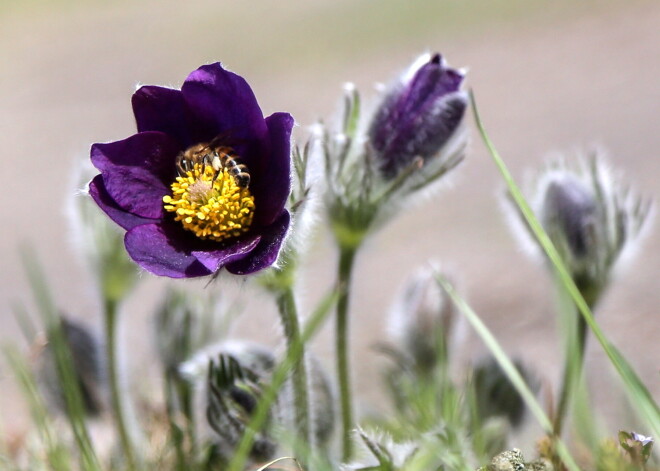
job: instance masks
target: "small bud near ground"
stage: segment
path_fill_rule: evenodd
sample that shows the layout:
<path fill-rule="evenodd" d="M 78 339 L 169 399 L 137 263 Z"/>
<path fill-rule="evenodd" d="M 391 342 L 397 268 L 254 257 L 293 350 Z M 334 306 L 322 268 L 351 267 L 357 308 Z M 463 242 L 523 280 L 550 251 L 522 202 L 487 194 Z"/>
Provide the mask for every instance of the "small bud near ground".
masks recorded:
<path fill-rule="evenodd" d="M 207 347 L 182 364 L 179 369 L 181 375 L 197 387 L 195 406 L 199 423 L 203 425 L 203 436 L 215 447 L 215 451 L 221 460 L 229 460 L 243 435 L 278 361 L 271 349 L 261 345 L 245 341 L 231 340 Z M 288 448 L 295 429 L 295 403 L 292 383 L 290 377 L 280 391 L 271 408 L 264 428 L 258 432 L 249 457 L 257 463 L 275 458 L 277 453 Z M 335 423 L 333 389 L 325 372 L 319 362 L 311 358 L 309 372 L 309 382 L 314 400 L 311 404 L 312 428 L 317 443 L 321 446 L 327 446 L 332 437 Z"/>
<path fill-rule="evenodd" d="M 63 315 L 60 319 L 62 332 L 66 346 L 70 352 L 76 381 L 80 390 L 85 413 L 91 417 L 98 416 L 104 409 L 103 392 L 105 385 L 104 367 L 101 352 L 101 346 L 97 338 L 88 327 Z M 59 412 L 66 413 L 65 393 L 57 371 L 55 353 L 47 334 L 45 338 L 45 344 L 40 352 L 36 364 L 38 381 L 43 388 L 50 405 Z"/>
<path fill-rule="evenodd" d="M 422 268 L 410 277 L 394 305 L 391 312 L 389 326 L 390 335 L 393 339 L 396 347 L 405 356 L 411 359 L 415 367 L 423 371 L 430 371 L 438 362 L 447 364 L 450 345 L 459 319 L 455 307 L 444 291 L 437 283 L 435 270 L 431 268 Z"/>
<path fill-rule="evenodd" d="M 474 389 L 476 404 L 481 420 L 485 420 L 492 417 L 505 417 L 513 429 L 520 426 L 523 420 L 526 409 L 524 401 L 514 386 L 493 357 L 488 357 L 478 362 L 474 368 L 472 384 Z M 539 387 L 538 383 L 521 361 L 515 359 L 514 364 L 525 381 L 532 391 L 537 391 Z"/>

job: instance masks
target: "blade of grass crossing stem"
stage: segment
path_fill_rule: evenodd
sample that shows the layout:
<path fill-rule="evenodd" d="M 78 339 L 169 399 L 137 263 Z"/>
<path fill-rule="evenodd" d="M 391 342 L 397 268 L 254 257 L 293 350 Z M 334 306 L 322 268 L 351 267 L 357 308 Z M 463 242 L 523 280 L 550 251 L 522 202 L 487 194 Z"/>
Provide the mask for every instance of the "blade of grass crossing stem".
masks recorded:
<path fill-rule="evenodd" d="M 46 407 L 41 396 L 38 391 L 36 383 L 32 372 L 27 364 L 25 359 L 18 351 L 15 347 L 7 345 L 3 347 L 3 352 L 9 366 L 19 384 L 24 397 L 27 401 L 34 425 L 39 433 L 40 439 L 45 449 L 45 454 L 48 464 L 55 470 L 67 470 L 71 468 L 70 457 L 66 449 L 60 445 L 56 439 L 56 435 L 52 428 Z"/>
<path fill-rule="evenodd" d="M 551 422 L 536 399 L 534 394 L 529 388 L 518 370 L 501 347 L 493 335 L 479 317 L 471 308 L 464 299 L 457 294 L 449 282 L 440 275 L 436 273 L 436 279 L 465 317 L 490 351 L 506 375 L 523 399 L 530 410 L 546 433 L 552 434 L 552 426 Z M 557 450 L 560 457 L 570 471 L 581 471 L 563 442 L 558 439 Z"/>
<path fill-rule="evenodd" d="M 339 297 L 340 288 L 334 290 L 323 298 L 319 305 L 305 324 L 302 334 L 302 341 L 293 348 L 289 349 L 284 359 L 277 367 L 272 375 L 270 384 L 266 387 L 238 446 L 227 471 L 240 471 L 244 469 L 248 454 L 253 445 L 256 433 L 261 429 L 266 419 L 270 407 L 276 399 L 278 392 L 285 382 L 292 367 L 301 358 L 303 351 L 302 347 L 308 342 L 321 326 Z"/>
<path fill-rule="evenodd" d="M 51 342 L 58 374 L 59 381 L 64 395 L 68 419 L 80 454 L 81 468 L 90 471 L 96 470 L 100 471 L 101 467 L 90 439 L 85 420 L 83 401 L 79 385 L 76 379 L 71 352 L 67 345 L 56 308 L 42 271 L 32 252 L 24 247 L 21 252 L 23 262 L 36 303 L 44 324 L 50 336 L 49 341 Z"/>
<path fill-rule="evenodd" d="M 638 412 L 651 428 L 655 436 L 660 436 L 660 409 L 639 377 L 627 361 L 609 341 L 596 322 L 592 313 L 561 259 L 556 249 L 547 235 L 523 196 L 521 191 L 487 134 L 480 118 L 473 93 L 471 91 L 471 102 L 476 122 L 481 136 L 498 169 L 503 177 L 510 193 L 515 202 L 538 241 L 557 272 L 561 282 L 573 301 L 611 362 L 622 379 L 631 400 L 637 408 Z"/>

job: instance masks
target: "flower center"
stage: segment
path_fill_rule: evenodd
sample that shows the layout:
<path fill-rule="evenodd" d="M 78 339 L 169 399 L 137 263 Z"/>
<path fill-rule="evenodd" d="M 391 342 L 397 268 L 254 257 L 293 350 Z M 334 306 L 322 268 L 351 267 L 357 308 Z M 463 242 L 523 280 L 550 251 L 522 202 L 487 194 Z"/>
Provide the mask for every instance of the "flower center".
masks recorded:
<path fill-rule="evenodd" d="M 218 148 L 212 149 L 206 146 L 195 146 L 177 157 L 177 167 L 179 175 L 171 185 L 172 195 L 163 196 L 164 207 L 166 211 L 175 213 L 175 220 L 180 221 L 185 229 L 191 231 L 199 238 L 219 241 L 239 236 L 249 230 L 255 210 L 254 198 L 248 188 L 249 176 L 244 165 L 238 165 L 226 148 Z"/>

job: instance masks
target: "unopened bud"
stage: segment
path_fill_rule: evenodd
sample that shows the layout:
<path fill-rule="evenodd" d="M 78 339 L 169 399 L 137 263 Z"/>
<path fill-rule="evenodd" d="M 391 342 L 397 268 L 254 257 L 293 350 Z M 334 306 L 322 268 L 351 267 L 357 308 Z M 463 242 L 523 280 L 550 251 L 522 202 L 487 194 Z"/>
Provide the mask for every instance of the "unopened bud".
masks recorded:
<path fill-rule="evenodd" d="M 505 417 L 514 429 L 522 423 L 526 408 L 522 397 L 493 357 L 489 357 L 482 360 L 473 368 L 473 385 L 478 412 L 482 420 L 494 417 Z M 515 360 L 514 364 L 528 386 L 534 391 L 538 390 L 538 382 L 530 373 L 519 360 Z"/>
<path fill-rule="evenodd" d="M 181 365 L 179 372 L 185 378 L 198 386 L 196 402 L 197 415 L 202 417 L 198 422 L 206 425 L 203 432 L 209 442 L 215 445 L 217 453 L 224 458 L 230 458 L 244 433 L 263 394 L 264 389 L 269 383 L 276 364 L 276 357 L 270 349 L 254 343 L 232 340 L 208 347 Z M 268 461 L 289 444 L 285 438 L 295 436 L 296 416 L 293 385 L 290 378 L 283 385 L 269 411 L 265 425 L 258 431 L 249 457 L 256 462 Z M 313 431 L 317 444 L 327 446 L 333 434 L 335 420 L 333 390 L 327 375 L 318 361 L 311 357 L 309 372 L 310 398 Z"/>
<path fill-rule="evenodd" d="M 597 206 L 593 193 L 583 182 L 568 173 L 567 175 L 560 175 L 548 182 L 544 194 L 541 213 L 542 223 L 544 227 L 557 246 L 565 248 L 574 259 L 580 260 L 587 256 L 589 251 L 595 249 L 594 244 L 596 236 Z"/>
<path fill-rule="evenodd" d="M 69 350 L 76 382 L 79 388 L 85 412 L 91 416 L 97 416 L 103 409 L 102 393 L 104 380 L 103 367 L 100 352 L 100 345 L 97 338 L 88 328 L 77 322 L 62 316 L 60 326 L 65 344 Z M 45 344 L 37 359 L 37 378 L 44 389 L 49 402 L 57 411 L 66 412 L 66 404 L 65 393 L 59 376 L 57 372 L 56 359 L 53 344 L 49 340 L 50 334 L 46 334 Z"/>
<path fill-rule="evenodd" d="M 436 156 L 458 129 L 467 106 L 467 95 L 459 89 L 465 75 L 461 72 L 447 67 L 442 57 L 438 54 L 427 54 L 420 57 L 411 67 L 387 92 L 375 113 L 368 130 L 369 143 L 383 177 L 387 179 L 395 178 L 400 172 L 410 166 L 416 158 L 420 157 L 424 162 Z"/>
<path fill-rule="evenodd" d="M 596 153 L 589 160 L 581 158 L 569 165 L 565 160 L 554 161 L 537 177 L 534 197 L 530 198 L 536 215 L 586 301 L 593 307 L 609 282 L 613 267 L 624 251 L 629 248 L 645 227 L 651 207 L 650 202 L 637 196 L 613 177 Z"/>
<path fill-rule="evenodd" d="M 246 342 L 228 341 L 208 348 L 197 354 L 180 366 L 180 373 L 197 386 L 197 412 L 200 418 L 197 423 L 205 424 L 203 436 L 216 447 L 216 452 L 224 459 L 230 458 L 244 433 L 262 393 L 263 386 L 268 380 L 275 363 L 275 358 L 271 351 L 262 346 Z M 277 451 L 277 444 L 271 436 L 271 428 L 278 415 L 277 410 L 271 410 L 265 427 L 257 433 L 249 456 L 257 462 L 272 459 Z"/>
<path fill-rule="evenodd" d="M 437 282 L 434 269 L 425 268 L 420 270 L 409 279 L 402 294 L 392 310 L 390 330 L 396 345 L 405 355 L 411 358 L 415 366 L 424 371 L 431 369 L 439 362 L 443 363 L 447 362 L 449 344 L 454 330 L 457 317 L 455 307 L 444 291 Z"/>

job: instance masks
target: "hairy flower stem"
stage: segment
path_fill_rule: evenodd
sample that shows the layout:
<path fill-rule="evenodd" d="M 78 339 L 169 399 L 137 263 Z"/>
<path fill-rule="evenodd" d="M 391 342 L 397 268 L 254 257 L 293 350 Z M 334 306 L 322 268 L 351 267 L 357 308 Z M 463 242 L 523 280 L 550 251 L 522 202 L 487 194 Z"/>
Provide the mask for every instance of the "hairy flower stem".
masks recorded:
<path fill-rule="evenodd" d="M 312 436 L 310 432 L 310 419 L 309 408 L 310 404 L 309 395 L 309 388 L 306 359 L 301 335 L 300 324 L 293 291 L 291 286 L 287 286 L 277 295 L 277 302 L 282 323 L 287 343 L 287 351 L 294 351 L 299 348 L 303 353 L 293 366 L 292 378 L 295 402 L 296 423 L 298 434 L 298 439 L 302 439 L 305 445 L 312 445 Z"/>
<path fill-rule="evenodd" d="M 342 423 L 342 461 L 346 462 L 352 458 L 353 452 L 353 445 L 351 437 L 351 433 L 354 427 L 353 416 L 348 345 L 348 311 L 350 296 L 350 286 L 355 257 L 358 246 L 340 246 L 340 253 L 338 269 L 338 283 L 340 294 L 337 305 L 336 328 L 336 346 L 337 372 L 339 388 Z"/>
<path fill-rule="evenodd" d="M 119 371 L 116 353 L 116 340 L 118 305 L 116 301 L 111 299 L 106 299 L 104 307 L 104 316 L 106 339 L 106 358 L 108 370 L 108 377 L 112 407 L 114 414 L 115 423 L 120 440 L 120 444 L 126 460 L 127 468 L 130 471 L 137 469 L 134 452 L 127 429 L 119 382 Z"/>
<path fill-rule="evenodd" d="M 584 361 L 584 355 L 586 347 L 587 325 L 585 319 L 578 313 L 576 313 L 578 317 L 577 322 L 577 351 L 571 355 L 566 355 L 564 369 L 560 391 L 560 397 L 553 424 L 553 432 L 556 437 L 560 437 L 562 432 L 565 417 L 568 410 L 568 406 L 576 383 L 579 382 Z"/>
<path fill-rule="evenodd" d="M 562 381 L 559 396 L 559 400 L 553 423 L 553 433 L 555 437 L 560 437 L 562 432 L 564 422 L 575 387 L 580 380 L 584 362 L 588 329 L 587 322 L 576 308 L 575 313 L 577 320 L 575 341 L 576 341 L 575 349 L 569 341 L 567 348 Z M 574 280 L 581 294 L 584 298 L 590 310 L 593 310 L 601 291 L 599 286 L 593 283 L 579 277 Z"/>

